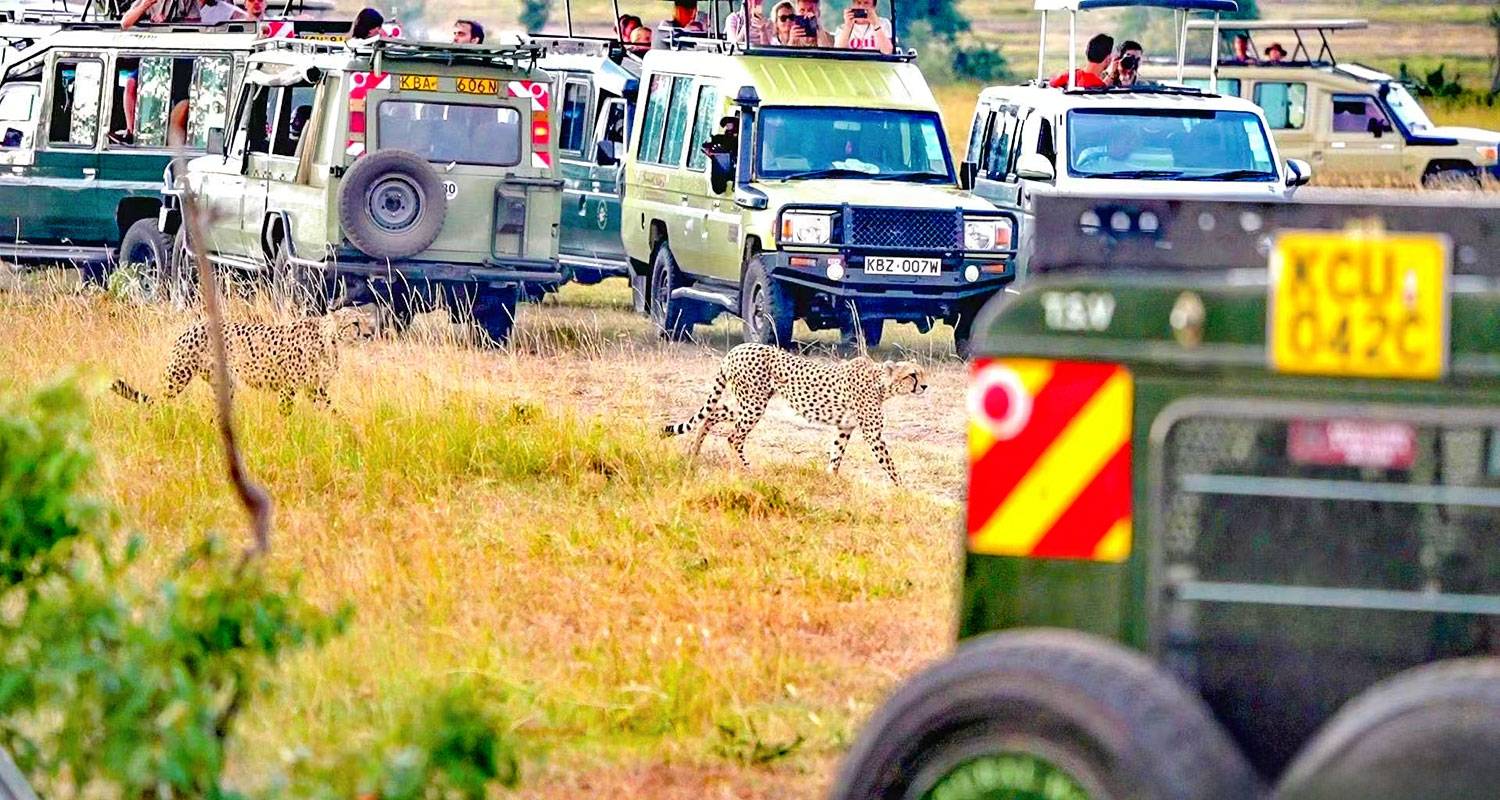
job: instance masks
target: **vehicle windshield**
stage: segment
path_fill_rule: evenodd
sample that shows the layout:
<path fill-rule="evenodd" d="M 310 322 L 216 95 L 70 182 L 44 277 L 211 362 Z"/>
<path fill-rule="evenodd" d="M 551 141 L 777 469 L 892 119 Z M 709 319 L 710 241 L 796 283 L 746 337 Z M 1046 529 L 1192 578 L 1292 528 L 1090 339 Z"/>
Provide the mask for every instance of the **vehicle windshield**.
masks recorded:
<path fill-rule="evenodd" d="M 1393 115 L 1399 119 L 1407 131 L 1414 133 L 1433 129 L 1435 125 L 1408 90 L 1403 85 L 1393 82 L 1388 84 L 1388 90 L 1385 99 Z"/>
<path fill-rule="evenodd" d="M 875 180 L 896 180 L 954 184 L 955 180 L 938 114 L 922 111 L 845 108 L 766 108 L 760 115 L 757 173 L 763 179 L 803 179 L 835 177 Z"/>
<path fill-rule="evenodd" d="M 508 107 L 386 100 L 379 105 L 378 147 L 408 150 L 434 163 L 453 163 L 490 166 L 514 166 L 521 160 L 523 134 L 519 112 Z"/>
<path fill-rule="evenodd" d="M 1070 174 L 1076 177 L 1119 179 L 1273 181 L 1278 177 L 1267 135 L 1259 117 L 1246 111 L 1186 109 L 1080 109 L 1069 112 L 1067 137 Z"/>

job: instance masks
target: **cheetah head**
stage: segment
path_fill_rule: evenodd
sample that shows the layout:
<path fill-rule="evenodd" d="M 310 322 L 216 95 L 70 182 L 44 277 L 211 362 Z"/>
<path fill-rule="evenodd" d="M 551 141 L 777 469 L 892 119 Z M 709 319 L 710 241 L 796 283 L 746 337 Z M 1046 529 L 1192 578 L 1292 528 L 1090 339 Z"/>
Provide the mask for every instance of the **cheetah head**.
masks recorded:
<path fill-rule="evenodd" d="M 346 341 L 358 338 L 366 338 L 373 334 L 373 325 L 365 314 L 351 307 L 345 307 L 336 310 L 320 319 L 324 332 L 334 341 Z"/>
<path fill-rule="evenodd" d="M 928 384 L 926 373 L 922 366 L 912 361 L 900 361 L 896 362 L 886 361 L 881 366 L 885 374 L 885 381 L 888 396 L 903 394 L 921 395 L 926 391 Z"/>

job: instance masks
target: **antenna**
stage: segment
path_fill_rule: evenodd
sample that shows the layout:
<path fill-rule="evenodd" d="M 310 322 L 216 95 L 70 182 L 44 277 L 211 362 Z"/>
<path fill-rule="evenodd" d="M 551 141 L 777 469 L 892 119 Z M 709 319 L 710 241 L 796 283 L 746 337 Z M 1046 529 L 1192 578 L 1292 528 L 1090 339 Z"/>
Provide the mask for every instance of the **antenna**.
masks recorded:
<path fill-rule="evenodd" d="M 621 29 L 620 20 L 621 16 L 620 11 L 619 0 L 612 0 L 614 15 L 613 19 L 611 23 L 617 37 L 622 45 L 626 45 L 623 32 Z"/>
<path fill-rule="evenodd" d="M 571 0 L 565 0 L 565 9 L 567 29 L 569 38 L 573 38 L 575 34 L 574 30 L 572 9 Z"/>

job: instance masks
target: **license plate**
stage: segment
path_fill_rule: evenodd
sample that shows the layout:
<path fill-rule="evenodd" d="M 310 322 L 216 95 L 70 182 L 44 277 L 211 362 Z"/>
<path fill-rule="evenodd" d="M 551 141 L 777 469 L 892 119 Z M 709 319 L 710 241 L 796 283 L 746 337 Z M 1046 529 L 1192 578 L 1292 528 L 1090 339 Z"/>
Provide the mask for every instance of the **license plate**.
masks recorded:
<path fill-rule="evenodd" d="M 400 90 L 429 91 L 438 91 L 438 77 L 430 75 L 400 75 L 398 84 Z"/>
<path fill-rule="evenodd" d="M 941 272 L 941 258 L 921 258 L 866 256 L 864 270 L 865 274 L 883 275 L 926 276 L 939 276 Z"/>
<path fill-rule="evenodd" d="M 490 78 L 478 78 L 460 77 L 456 79 L 456 90 L 461 93 L 487 95 L 496 95 L 500 92 L 498 79 Z"/>
<path fill-rule="evenodd" d="M 1282 373 L 1437 380 L 1445 373 L 1448 355 L 1448 302 L 1449 246 L 1447 238 L 1438 234 L 1387 234 L 1376 231 L 1287 231 L 1278 236 L 1271 256 L 1268 319 L 1268 347 L 1271 368 Z"/>

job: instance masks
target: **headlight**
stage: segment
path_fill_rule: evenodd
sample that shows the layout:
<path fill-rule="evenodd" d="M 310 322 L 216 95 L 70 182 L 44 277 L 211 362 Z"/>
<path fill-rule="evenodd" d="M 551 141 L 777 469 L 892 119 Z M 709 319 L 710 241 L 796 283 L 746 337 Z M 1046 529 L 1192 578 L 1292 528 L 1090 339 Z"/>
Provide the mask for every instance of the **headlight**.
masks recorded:
<path fill-rule="evenodd" d="M 995 251 L 1010 250 L 1012 237 L 1011 223 L 1005 219 L 990 219 L 966 219 L 964 223 L 964 241 L 965 249 L 973 251 Z"/>
<path fill-rule="evenodd" d="M 801 244 L 827 244 L 831 242 L 832 230 L 832 215 L 825 213 L 795 212 L 787 212 L 782 215 L 781 241 L 786 243 Z"/>
<path fill-rule="evenodd" d="M 1477 146 L 1476 149 L 1481 161 L 1490 162 L 1496 162 L 1498 153 L 1497 152 L 1500 148 L 1495 145 Z"/>

